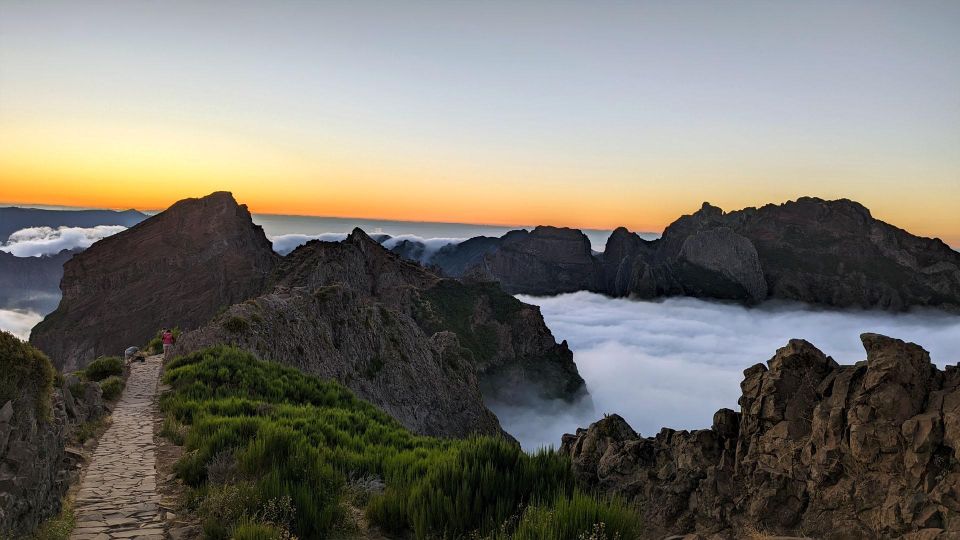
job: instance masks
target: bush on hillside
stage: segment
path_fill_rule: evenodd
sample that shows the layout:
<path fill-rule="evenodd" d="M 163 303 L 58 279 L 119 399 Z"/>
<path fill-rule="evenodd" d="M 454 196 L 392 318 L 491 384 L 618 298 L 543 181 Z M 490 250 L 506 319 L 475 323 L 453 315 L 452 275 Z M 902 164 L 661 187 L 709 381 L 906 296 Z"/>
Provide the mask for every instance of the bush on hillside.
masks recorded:
<path fill-rule="evenodd" d="M 587 501 L 575 492 L 569 459 L 549 450 L 530 456 L 508 441 L 488 436 L 456 441 L 414 435 L 381 410 L 361 400 L 339 384 L 312 377 L 274 363 L 260 361 L 247 352 L 221 345 L 179 357 L 168 365 L 165 380 L 172 388 L 160 400 L 170 422 L 186 424 L 185 453 L 176 466 L 177 474 L 194 490 L 207 538 L 271 538 L 275 531 L 287 530 L 301 538 L 325 537 L 345 521 L 347 504 L 364 504 L 369 519 L 383 529 L 422 538 L 459 538 L 475 534 L 490 535 L 523 522 L 513 518 L 526 507 L 553 509 L 559 502 L 571 501 L 562 511 L 583 518 L 575 523 L 611 518 L 604 530 L 628 539 L 637 521 L 622 521 L 622 505 L 596 497 Z M 378 478 L 376 491 L 357 498 L 353 484 L 356 478 Z M 590 533 L 593 524 L 580 531 Z"/>
<path fill-rule="evenodd" d="M 103 400 L 112 401 L 119 399 L 125 386 L 123 379 L 115 375 L 113 375 L 100 382 Z"/>
<path fill-rule="evenodd" d="M 89 364 L 83 371 L 84 376 L 91 381 L 102 381 L 112 376 L 122 376 L 124 367 L 122 358 L 114 356 L 102 357 L 98 358 Z"/>
<path fill-rule="evenodd" d="M 40 351 L 29 344 L 4 331 L 0 331 L 0 373 L 4 373 L 0 380 L 0 408 L 9 400 L 17 400 L 29 394 L 40 418 L 50 418 L 50 399 L 55 371 L 48 358 Z"/>

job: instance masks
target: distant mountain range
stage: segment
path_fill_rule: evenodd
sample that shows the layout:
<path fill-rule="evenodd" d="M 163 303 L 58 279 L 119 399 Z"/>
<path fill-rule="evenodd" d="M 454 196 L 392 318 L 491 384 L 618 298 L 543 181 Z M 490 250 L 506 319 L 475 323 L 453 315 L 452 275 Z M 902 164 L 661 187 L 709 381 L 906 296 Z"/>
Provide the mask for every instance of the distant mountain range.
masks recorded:
<path fill-rule="evenodd" d="M 652 298 L 668 296 L 693 296 L 755 304 L 769 298 L 794 300 L 832 307 L 876 308 L 896 311 L 922 306 L 960 312 L 960 254 L 940 240 L 918 237 L 877 219 L 861 204 L 847 200 L 830 201 L 807 197 L 781 204 L 728 212 L 706 203 L 695 214 L 683 216 L 667 227 L 660 239 L 648 240 L 621 227 L 613 231 L 602 253 L 592 252 L 589 239 L 577 229 L 549 227 L 512 231 L 499 238 L 479 237 L 443 247 L 424 262 L 453 277 L 499 282 L 506 292 L 545 296 L 584 290 L 617 297 Z M 424 247 L 409 241 L 395 245 L 394 250 L 411 259 L 420 258 Z"/>
<path fill-rule="evenodd" d="M 18 207 L 0 207 L 0 244 L 4 241 L 13 233 L 24 228 L 45 226 L 53 228 L 64 227 L 94 227 L 100 225 L 119 225 L 127 227 L 133 226 L 147 218 L 146 214 L 133 209 L 121 211 L 107 210 L 58 210 Z"/>

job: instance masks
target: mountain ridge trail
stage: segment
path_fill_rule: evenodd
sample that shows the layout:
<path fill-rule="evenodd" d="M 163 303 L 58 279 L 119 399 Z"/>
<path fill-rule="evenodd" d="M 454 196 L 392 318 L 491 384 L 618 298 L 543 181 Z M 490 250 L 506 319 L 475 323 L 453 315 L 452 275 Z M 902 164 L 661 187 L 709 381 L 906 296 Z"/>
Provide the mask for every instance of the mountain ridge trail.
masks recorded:
<path fill-rule="evenodd" d="M 133 361 L 123 394 L 112 414 L 112 423 L 100 439 L 79 489 L 74 506 L 76 525 L 70 536 L 70 540 L 112 540 L 116 539 L 147 540 L 160 540 L 166 537 L 165 525 L 160 504 L 161 499 L 157 489 L 156 447 L 153 431 L 159 380 L 162 369 L 162 354 L 146 357 L 143 363 Z"/>

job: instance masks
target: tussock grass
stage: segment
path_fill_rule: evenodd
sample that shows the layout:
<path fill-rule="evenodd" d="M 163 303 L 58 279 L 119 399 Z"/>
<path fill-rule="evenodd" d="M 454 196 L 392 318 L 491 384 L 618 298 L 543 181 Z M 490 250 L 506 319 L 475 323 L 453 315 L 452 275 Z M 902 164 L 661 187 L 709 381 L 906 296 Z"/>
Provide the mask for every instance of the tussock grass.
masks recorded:
<path fill-rule="evenodd" d="M 84 368 L 81 372 L 86 379 L 90 381 L 102 381 L 110 377 L 122 377 L 124 368 L 123 361 L 120 357 L 113 356 L 107 357 L 100 357 L 96 359 Z"/>
<path fill-rule="evenodd" d="M 160 400 L 167 417 L 163 431 L 183 435 L 186 452 L 176 466 L 177 473 L 191 489 L 208 538 L 273 538 L 278 537 L 323 538 L 349 523 L 348 505 L 363 505 L 369 521 L 388 532 L 420 538 L 462 538 L 466 537 L 531 538 L 571 539 L 590 534 L 599 522 L 610 538 L 630 538 L 636 530 L 636 515 L 619 502 L 586 495 L 576 490 L 568 459 L 547 449 L 530 456 L 506 440 L 486 436 L 456 441 L 414 435 L 385 413 L 335 383 L 314 378 L 275 363 L 263 362 L 238 349 L 219 346 L 178 358 L 168 365 L 165 380 L 172 388 Z M 576 518 L 565 526 L 558 521 Z"/>

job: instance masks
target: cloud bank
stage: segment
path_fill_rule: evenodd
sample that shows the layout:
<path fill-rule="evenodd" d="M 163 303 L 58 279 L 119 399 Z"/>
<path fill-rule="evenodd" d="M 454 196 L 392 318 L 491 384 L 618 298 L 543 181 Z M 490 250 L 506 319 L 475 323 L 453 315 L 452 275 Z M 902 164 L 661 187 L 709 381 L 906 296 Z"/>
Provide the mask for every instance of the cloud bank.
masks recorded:
<path fill-rule="evenodd" d="M 123 226 L 109 225 L 101 225 L 89 228 L 73 227 L 65 227 L 53 228 L 44 226 L 25 228 L 12 233 L 6 242 L 0 247 L 0 251 L 5 251 L 19 257 L 36 257 L 55 254 L 61 251 L 79 248 L 84 249 L 90 247 L 94 242 L 127 229 Z"/>
<path fill-rule="evenodd" d="M 960 362 L 960 316 L 931 311 L 897 314 L 869 311 L 825 311 L 794 303 L 769 303 L 753 309 L 690 298 L 674 298 L 656 302 L 613 299 L 590 293 L 581 292 L 551 297 L 518 297 L 523 301 L 541 306 L 546 321 L 557 340 L 566 339 L 574 352 L 574 358 L 591 394 L 595 407 L 565 408 L 547 416 L 527 410 L 510 409 L 491 404 L 506 430 L 518 438 L 526 449 L 559 444 L 561 435 L 586 426 L 606 413 L 620 413 L 641 435 L 652 436 L 663 426 L 679 429 L 709 428 L 714 411 L 722 407 L 736 409 L 743 369 L 767 360 L 791 338 L 805 338 L 841 364 L 851 364 L 866 358 L 858 334 L 865 332 L 875 332 L 917 343 L 930 351 L 932 360 L 941 367 Z"/>
<path fill-rule="evenodd" d="M 406 234 L 388 237 L 386 235 L 370 234 L 372 238 L 381 242 L 386 249 L 392 249 L 405 241 L 415 244 L 404 254 L 426 264 L 438 250 L 447 245 L 459 243 L 465 240 L 464 238 L 426 238 L 411 234 Z M 318 240 L 328 242 L 338 242 L 346 239 L 348 233 L 328 232 L 314 235 L 302 234 L 284 234 L 271 237 L 274 251 L 281 255 L 287 255 L 298 247 L 312 240 Z"/>
<path fill-rule="evenodd" d="M 42 316 L 34 312 L 14 310 L 0 309 L 0 330 L 8 331 L 17 337 L 24 340 L 28 339 L 32 327 L 42 320 Z"/>
<path fill-rule="evenodd" d="M 324 233 L 316 235 L 296 234 L 290 234 L 278 235 L 271 238 L 274 251 L 281 255 L 287 255 L 298 247 L 312 240 L 318 240 L 328 242 L 337 242 L 345 240 L 348 235 L 347 233 Z"/>
<path fill-rule="evenodd" d="M 410 234 L 406 234 L 391 237 L 383 242 L 384 247 L 391 250 L 399 244 L 406 241 L 417 245 L 414 249 L 410 250 L 407 255 L 423 264 L 427 264 L 437 251 L 448 245 L 458 244 L 466 240 L 466 238 L 447 238 L 443 237 L 431 238 L 426 238 Z"/>

